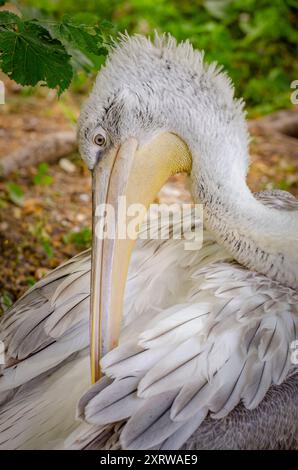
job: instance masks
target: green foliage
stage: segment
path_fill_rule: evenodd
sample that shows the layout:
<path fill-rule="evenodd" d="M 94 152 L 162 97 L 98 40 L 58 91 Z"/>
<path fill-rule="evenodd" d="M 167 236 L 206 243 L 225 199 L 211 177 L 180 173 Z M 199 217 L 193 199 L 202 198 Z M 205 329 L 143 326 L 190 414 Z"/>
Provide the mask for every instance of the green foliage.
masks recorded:
<path fill-rule="evenodd" d="M 42 247 L 44 251 L 48 258 L 49 258 L 53 257 L 54 253 L 54 251 L 53 247 L 51 243 L 51 239 L 46 229 L 46 226 L 44 221 L 40 220 L 39 222 L 34 224 L 30 224 L 28 228 L 29 232 L 37 241 Z"/>
<path fill-rule="evenodd" d="M 237 95 L 244 97 L 252 114 L 262 114 L 290 105 L 290 83 L 298 77 L 297 46 L 298 41 L 297 20 L 297 0 L 229 0 L 100 0 L 25 0 L 17 2 L 25 19 L 31 24 L 37 24 L 47 30 L 52 38 L 60 42 L 71 57 L 70 63 L 77 77 L 79 71 L 89 74 L 99 69 L 104 62 L 110 35 L 115 36 L 116 28 L 120 31 L 126 30 L 130 33 L 140 32 L 144 34 L 152 34 L 155 28 L 160 32 L 170 32 L 179 40 L 189 38 L 196 48 L 204 49 L 208 61 L 215 60 L 222 64 L 231 76 L 235 84 Z M 45 55 L 40 55 L 39 60 L 43 61 Z M 7 55 L 11 43 L 6 47 Z M 0 27 L 0 47 L 2 33 Z M 37 18 L 35 22 L 29 18 Z"/>
<path fill-rule="evenodd" d="M 15 204 L 21 207 L 23 206 L 24 202 L 24 193 L 21 187 L 15 183 L 13 182 L 7 182 L 5 186 L 9 199 Z"/>
<path fill-rule="evenodd" d="M 43 239 L 40 241 L 44 251 L 48 257 L 48 258 L 52 258 L 54 253 L 53 247 L 48 239 Z"/>
<path fill-rule="evenodd" d="M 103 37 L 101 29 L 97 24 L 93 25 L 89 24 L 82 24 L 79 17 L 74 16 L 73 18 L 68 15 L 63 15 L 61 22 L 53 25 L 53 31 L 64 41 L 70 45 L 86 53 L 92 53 L 96 55 L 106 54 L 106 48 L 103 47 Z"/>
<path fill-rule="evenodd" d="M 38 165 L 37 172 L 33 177 L 33 183 L 37 185 L 48 185 L 52 184 L 53 180 L 52 176 L 48 174 L 49 165 L 47 163 L 43 162 Z"/>
<path fill-rule="evenodd" d="M 70 56 L 60 41 L 52 38 L 49 32 L 34 20 L 26 21 L 21 20 L 17 15 L 4 11 L 0 13 L 0 62 L 2 70 L 19 84 L 33 86 L 40 82 L 44 83 L 50 88 L 57 88 L 59 94 L 69 86 L 71 81 L 73 72 L 70 63 Z"/>
<path fill-rule="evenodd" d="M 70 86 L 73 75 L 73 71 L 81 68 L 88 72 L 94 71 L 103 61 L 98 58 L 107 54 L 108 34 L 113 32 L 113 26 L 107 21 L 100 22 L 94 15 L 86 19 L 88 23 L 82 24 L 82 15 L 75 15 L 71 17 L 65 14 L 58 22 L 35 11 L 37 17 L 33 19 L 26 19 L 8 11 L 0 11 L 0 68 L 11 78 L 21 85 L 29 85 L 34 86 L 38 83 L 44 84 L 51 88 L 56 88 L 59 95 Z"/>
<path fill-rule="evenodd" d="M 92 233 L 89 227 L 86 227 L 79 231 L 73 231 L 65 235 L 64 234 L 63 240 L 65 244 L 73 243 L 76 247 L 81 249 L 85 249 L 91 246 L 92 234 Z"/>
<path fill-rule="evenodd" d="M 32 287 L 36 282 L 35 278 L 32 276 L 27 276 L 26 278 L 26 282 L 29 287 Z"/>
<path fill-rule="evenodd" d="M 1 295 L 0 296 L 0 306 L 3 311 L 7 310 L 13 303 L 13 301 L 10 294 L 6 291 L 3 291 Z"/>

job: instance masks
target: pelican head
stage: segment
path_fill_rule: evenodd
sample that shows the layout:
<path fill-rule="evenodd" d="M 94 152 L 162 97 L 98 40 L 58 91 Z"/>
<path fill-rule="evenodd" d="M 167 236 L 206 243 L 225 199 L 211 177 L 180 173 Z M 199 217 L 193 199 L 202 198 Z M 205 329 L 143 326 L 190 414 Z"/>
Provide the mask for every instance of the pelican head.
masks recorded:
<path fill-rule="evenodd" d="M 91 306 L 91 365 L 93 382 L 100 377 L 100 358 L 117 344 L 120 331 L 124 291 L 130 256 L 135 239 L 120 239 L 117 235 L 120 228 L 116 226 L 116 238 L 110 239 L 101 237 L 96 230 L 99 219 L 96 209 L 101 203 L 110 203 L 115 209 L 116 215 L 119 210 L 119 196 L 126 196 L 126 206 L 137 203 L 147 208 L 168 178 L 177 172 L 187 172 L 196 180 L 199 169 L 198 154 L 206 158 L 218 151 L 226 139 L 233 139 L 237 152 L 237 171 L 245 176 L 247 167 L 246 142 L 246 126 L 242 110 L 242 103 L 233 98 L 234 92 L 228 77 L 213 64 L 206 66 L 203 62 L 203 53 L 194 50 L 188 42 L 179 44 L 170 36 L 156 37 L 153 42 L 141 36 L 124 36 L 111 52 L 106 64 L 98 74 L 94 87 L 82 110 L 78 127 L 80 153 L 93 174 L 93 228 Z M 221 174 L 227 167 L 218 158 L 214 165 L 214 174 L 221 163 Z"/>

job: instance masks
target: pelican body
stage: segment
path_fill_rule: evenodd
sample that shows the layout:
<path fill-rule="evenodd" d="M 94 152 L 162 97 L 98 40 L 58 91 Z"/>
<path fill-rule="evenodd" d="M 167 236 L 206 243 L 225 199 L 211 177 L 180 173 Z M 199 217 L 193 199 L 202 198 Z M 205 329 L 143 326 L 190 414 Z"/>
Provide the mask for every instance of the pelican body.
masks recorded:
<path fill-rule="evenodd" d="M 298 449 L 297 369 L 291 349 L 297 339 L 298 321 L 298 200 L 284 191 L 267 191 L 253 195 L 245 182 L 249 162 L 248 135 L 242 101 L 234 99 L 234 89 L 228 77 L 214 64 L 204 65 L 203 55 L 187 42 L 179 44 L 170 36 L 156 37 L 153 42 L 141 36 L 123 36 L 111 51 L 82 110 L 78 125 L 80 152 L 93 175 L 93 252 L 84 252 L 50 273 L 22 297 L 0 320 L 1 339 L 6 346 L 6 362 L 0 378 L 0 449 L 41 448 L 96 449 Z M 118 237 L 122 227 L 117 224 L 114 238 L 104 238 L 97 232 L 100 219 L 97 209 L 101 204 L 111 204 L 118 214 L 120 210 L 119 198 L 125 197 L 128 205 L 141 204 L 148 209 L 160 189 L 170 176 L 183 171 L 189 173 L 194 201 L 203 205 L 205 217 L 191 221 L 189 227 L 203 230 L 203 247 L 197 250 L 185 250 L 186 232 L 181 239 L 141 239 L 151 222 L 160 231 L 158 223 L 150 220 L 143 225 L 138 240 Z"/>

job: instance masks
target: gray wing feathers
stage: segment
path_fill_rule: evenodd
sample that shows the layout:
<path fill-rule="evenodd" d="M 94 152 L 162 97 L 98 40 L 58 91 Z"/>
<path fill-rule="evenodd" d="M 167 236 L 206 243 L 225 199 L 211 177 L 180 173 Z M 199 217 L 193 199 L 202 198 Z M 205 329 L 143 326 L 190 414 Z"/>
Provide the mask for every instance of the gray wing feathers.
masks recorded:
<path fill-rule="evenodd" d="M 186 252 L 182 240 L 139 241 L 130 270 L 126 291 L 124 326 L 119 347 L 109 353 L 101 362 L 107 378 L 92 387 L 80 400 L 78 416 L 92 424 L 81 424 L 68 441 L 73 448 L 96 448 L 103 445 L 117 448 L 120 444 L 125 448 L 156 448 L 165 449 L 183 444 L 209 412 L 213 420 L 227 416 L 242 401 L 247 408 L 257 407 L 271 385 L 281 383 L 291 372 L 289 344 L 296 336 L 298 325 L 298 292 L 273 282 L 232 262 L 228 254 L 206 232 L 203 247 L 199 252 Z M 72 355 L 85 348 L 89 343 L 88 326 L 90 272 L 90 252 L 85 252 L 51 273 L 34 286 L 0 321 L 1 338 L 8 346 L 7 353 L 10 364 L 0 378 L 0 392 L 7 402 L 4 410 L 11 425 L 11 433 L 16 433 L 18 416 L 36 416 L 22 399 L 30 397 L 29 403 L 33 403 L 34 380 L 66 366 Z M 296 210 L 297 201 L 283 194 L 279 203 L 284 210 Z M 267 193 L 256 196 L 266 204 L 272 204 L 272 196 Z M 24 438 L 25 427 L 14 442 L 19 446 Z M 20 407 L 14 405 L 19 398 Z M 0 417 L 0 430 L 4 422 Z"/>
<path fill-rule="evenodd" d="M 55 270 L 40 281 L 19 300 L 0 320 L 0 338 L 7 346 L 7 356 L 17 360 L 21 360 L 53 343 L 60 336 L 67 333 L 69 329 L 80 321 L 84 317 L 87 321 L 89 286 L 90 258 L 90 252 L 85 252 Z M 62 322 L 63 314 L 68 316 L 67 327 Z M 62 326 L 58 332 L 58 324 Z M 71 311 L 76 314 L 68 315 Z M 78 282 L 74 283 L 74 277 Z"/>
<path fill-rule="evenodd" d="M 295 337 L 298 326 L 298 293 L 237 265 L 222 261 L 206 266 L 192 273 L 193 282 L 186 297 L 188 304 L 176 305 L 154 315 L 143 324 L 143 331 L 138 330 L 135 340 L 124 341 L 103 359 L 102 364 L 107 375 L 116 380 L 107 388 L 117 387 L 113 391 L 115 398 L 128 392 L 129 400 L 127 422 L 120 433 L 120 442 L 123 448 L 131 449 L 166 448 L 177 443 L 182 446 L 188 436 L 194 422 L 200 423 L 209 412 L 213 420 L 224 419 L 242 402 L 249 410 L 259 406 L 272 384 L 281 383 L 291 372 L 292 367 L 289 355 L 289 344 Z M 85 406 L 89 413 L 83 417 L 94 425 L 97 407 L 102 418 L 102 407 L 107 405 L 108 392 L 102 391 Z M 119 413 L 117 399 L 114 405 L 110 400 L 109 411 L 103 416 L 105 425 Z M 121 387 L 126 381 L 134 386 Z M 163 343 L 168 348 L 161 353 Z M 123 413 L 119 418 L 125 418 Z"/>
<path fill-rule="evenodd" d="M 109 385 L 103 388 L 99 395 L 98 393 L 83 407 L 81 402 L 79 405 L 82 417 L 92 424 L 103 425 L 122 420 L 131 416 L 142 404 L 143 400 L 137 397 L 136 390 L 137 392 L 138 378 L 134 377 L 128 377 L 126 378 L 114 381 Z"/>

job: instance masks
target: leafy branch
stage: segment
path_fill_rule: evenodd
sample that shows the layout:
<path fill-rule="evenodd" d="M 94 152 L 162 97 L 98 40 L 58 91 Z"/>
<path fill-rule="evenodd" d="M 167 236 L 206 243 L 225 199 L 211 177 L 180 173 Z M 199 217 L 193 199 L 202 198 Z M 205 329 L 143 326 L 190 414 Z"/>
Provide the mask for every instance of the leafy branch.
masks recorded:
<path fill-rule="evenodd" d="M 23 86 L 27 85 L 34 86 L 39 83 L 52 88 L 56 88 L 59 95 L 70 86 L 75 66 L 78 62 L 75 57 L 79 51 L 85 58 L 84 70 L 88 62 L 90 70 L 96 66 L 96 58 L 106 55 L 109 38 L 115 31 L 113 25 L 105 21 L 100 22 L 96 17 L 91 24 L 82 24 L 79 20 L 79 14 L 72 17 L 68 15 L 63 16 L 60 22 L 52 21 L 41 18 L 26 19 L 8 11 L 0 11 L 0 68 L 12 79 Z M 6 2 L 0 0 L 0 6 Z"/>

